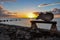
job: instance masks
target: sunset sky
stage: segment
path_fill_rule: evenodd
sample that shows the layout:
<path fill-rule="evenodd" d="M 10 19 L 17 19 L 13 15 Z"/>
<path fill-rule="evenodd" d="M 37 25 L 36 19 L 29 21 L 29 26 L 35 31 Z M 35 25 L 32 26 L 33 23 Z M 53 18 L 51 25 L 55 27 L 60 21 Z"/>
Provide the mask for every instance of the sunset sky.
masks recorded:
<path fill-rule="evenodd" d="M 10 0 L 12 1 L 2 0 L 3 1 L 0 0 L 0 4 L 2 4 L 2 5 L 6 10 L 14 12 L 19 12 L 19 14 L 28 13 L 37 11 L 41 12 L 42 11 L 50 11 L 55 8 L 56 8 L 60 9 L 60 0 Z"/>
<path fill-rule="evenodd" d="M 16 11 L 25 12 L 38 11 L 46 11 L 47 10 L 48 11 L 52 9 L 53 8 L 60 8 L 60 4 L 50 6 L 44 7 L 39 8 L 38 5 L 43 4 L 48 4 L 53 3 L 51 4 L 55 3 L 54 4 L 57 2 L 60 2 L 60 0 L 45 0 L 47 1 L 43 0 L 17 0 L 14 2 L 6 2 L 2 3 L 5 8 L 12 11 Z"/>
<path fill-rule="evenodd" d="M 60 27 L 60 0 L 0 0 L 0 20 L 2 17 L 6 18 L 4 17 L 8 17 L 12 18 L 10 17 L 21 18 L 28 18 L 26 17 L 31 18 L 35 17 L 37 16 L 31 13 L 34 12 L 41 12 L 44 11 L 42 12 L 49 11 L 50 11 L 54 13 L 55 14 L 57 14 L 53 17 L 58 18 L 59 18 L 58 20 L 57 18 L 58 26 Z M 29 25 L 27 26 L 31 25 L 29 24 L 31 20 L 26 21 L 28 20 L 20 20 L 23 22 L 19 23 L 21 22 L 19 21 L 16 22 L 18 23 L 14 22 L 9 23 L 11 22 L 7 22 L 7 24 L 15 24 L 13 25 L 18 24 L 20 25 L 21 24 L 25 26 L 25 25 Z M 55 20 L 54 19 L 54 21 L 55 21 Z M 3 23 L 4 23 L 4 22 L 3 21 Z"/>

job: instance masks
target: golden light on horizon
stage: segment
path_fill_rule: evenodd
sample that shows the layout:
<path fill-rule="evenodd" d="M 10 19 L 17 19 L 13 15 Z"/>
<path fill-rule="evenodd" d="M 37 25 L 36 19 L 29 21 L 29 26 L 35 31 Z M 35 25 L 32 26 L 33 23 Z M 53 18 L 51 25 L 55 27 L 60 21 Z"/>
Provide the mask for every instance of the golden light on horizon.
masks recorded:
<path fill-rule="evenodd" d="M 35 14 L 32 12 L 27 12 L 29 13 L 25 12 L 27 13 L 23 13 L 15 12 L 17 13 L 13 13 L 13 16 L 17 18 L 36 18 L 37 16 L 37 14 Z"/>
<path fill-rule="evenodd" d="M 27 16 L 27 18 L 36 18 L 38 16 L 33 13 L 28 13 Z"/>

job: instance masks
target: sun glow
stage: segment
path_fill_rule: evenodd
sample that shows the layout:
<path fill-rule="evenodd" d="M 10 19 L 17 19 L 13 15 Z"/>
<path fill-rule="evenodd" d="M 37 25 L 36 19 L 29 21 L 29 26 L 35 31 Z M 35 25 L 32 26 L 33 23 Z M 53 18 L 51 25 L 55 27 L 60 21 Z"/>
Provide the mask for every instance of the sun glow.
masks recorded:
<path fill-rule="evenodd" d="M 37 16 L 33 13 L 28 13 L 27 16 L 29 18 L 36 18 Z"/>
<path fill-rule="evenodd" d="M 13 14 L 14 17 L 21 18 L 36 18 L 37 16 L 37 14 L 32 13 L 34 12 L 28 13 L 30 12 L 26 13 L 21 13 L 17 12 Z"/>

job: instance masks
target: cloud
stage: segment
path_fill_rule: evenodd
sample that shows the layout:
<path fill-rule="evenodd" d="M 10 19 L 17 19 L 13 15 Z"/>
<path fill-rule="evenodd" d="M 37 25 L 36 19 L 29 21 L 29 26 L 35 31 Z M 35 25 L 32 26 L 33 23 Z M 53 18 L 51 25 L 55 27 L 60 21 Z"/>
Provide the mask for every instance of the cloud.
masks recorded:
<path fill-rule="evenodd" d="M 13 15 L 14 13 L 7 11 L 9 10 L 4 9 L 4 7 L 0 5 L 0 17 L 13 17 L 12 13 Z"/>
<path fill-rule="evenodd" d="M 50 11 L 54 14 L 54 18 L 60 18 L 60 9 L 58 8 L 54 8 Z"/>
<path fill-rule="evenodd" d="M 55 2 L 57 3 L 45 4 L 41 4 L 37 6 L 39 7 L 43 7 L 55 5 L 60 4 L 60 2 Z"/>
<path fill-rule="evenodd" d="M 20 18 L 18 17 L 23 18 L 22 16 L 25 16 L 23 14 L 21 15 L 20 13 L 12 12 L 8 10 L 6 10 L 1 4 L 0 7 L 0 18 L 4 17 L 3 18 L 5 17 L 10 18 Z"/>
<path fill-rule="evenodd" d="M 0 16 L 5 16 L 3 12 L 4 11 L 2 6 L 0 4 Z"/>
<path fill-rule="evenodd" d="M 16 0 L 0 0 L 0 5 L 4 4 L 4 2 L 16 2 Z"/>
<path fill-rule="evenodd" d="M 54 8 L 51 10 L 53 13 L 54 14 L 60 14 L 60 9 L 56 8 Z"/>
<path fill-rule="evenodd" d="M 9 1 L 14 2 L 17 0 L 0 0 L 0 2 L 11 2 Z"/>

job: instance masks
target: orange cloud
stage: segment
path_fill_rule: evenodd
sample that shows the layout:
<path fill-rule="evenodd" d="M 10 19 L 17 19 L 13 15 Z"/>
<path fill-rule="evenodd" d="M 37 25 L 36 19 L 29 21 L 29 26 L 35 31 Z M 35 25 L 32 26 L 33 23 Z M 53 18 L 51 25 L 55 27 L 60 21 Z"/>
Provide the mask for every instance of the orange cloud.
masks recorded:
<path fill-rule="evenodd" d="M 60 18 L 60 15 L 59 14 L 57 14 L 53 16 L 55 17 L 53 18 Z"/>
<path fill-rule="evenodd" d="M 13 14 L 15 14 L 5 9 L 4 8 L 1 4 L 0 7 L 0 17 L 13 17 L 12 13 Z M 15 16 L 14 15 L 14 17 L 15 17 Z"/>

